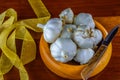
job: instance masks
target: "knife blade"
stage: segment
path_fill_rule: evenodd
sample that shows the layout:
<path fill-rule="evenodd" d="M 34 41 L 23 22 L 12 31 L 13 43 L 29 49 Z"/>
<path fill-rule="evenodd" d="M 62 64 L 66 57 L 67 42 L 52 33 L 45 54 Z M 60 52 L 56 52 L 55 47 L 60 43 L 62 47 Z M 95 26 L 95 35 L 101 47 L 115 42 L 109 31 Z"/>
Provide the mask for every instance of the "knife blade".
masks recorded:
<path fill-rule="evenodd" d="M 115 35 L 117 33 L 120 26 L 120 25 L 118 25 L 114 27 L 106 37 L 102 42 L 100 46 L 94 55 L 90 60 L 87 65 L 81 72 L 81 76 L 83 80 L 87 80 L 90 76 L 92 72 L 102 57 L 106 50 L 110 42 L 111 42 Z"/>

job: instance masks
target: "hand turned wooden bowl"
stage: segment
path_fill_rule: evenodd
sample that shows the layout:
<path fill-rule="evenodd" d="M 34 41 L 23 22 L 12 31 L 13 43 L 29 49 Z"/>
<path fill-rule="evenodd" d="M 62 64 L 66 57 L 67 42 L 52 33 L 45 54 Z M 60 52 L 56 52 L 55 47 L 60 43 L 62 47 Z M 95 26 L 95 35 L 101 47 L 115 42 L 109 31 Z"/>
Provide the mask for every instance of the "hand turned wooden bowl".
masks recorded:
<path fill-rule="evenodd" d="M 40 52 L 41 57 L 43 61 L 48 68 L 50 70 L 59 76 L 64 77 L 62 78 L 75 79 L 81 79 L 81 74 L 80 76 L 81 70 L 87 65 L 75 65 L 62 63 L 55 60 L 54 59 L 51 55 L 49 45 L 44 39 L 43 34 L 42 37 L 41 37 L 39 46 Z M 110 43 L 106 51 L 98 64 L 91 75 L 91 77 L 94 76 L 102 71 L 107 65 L 110 59 L 112 52 L 112 47 L 111 43 Z M 102 31 L 103 37 L 104 39 L 107 34 L 107 31 L 106 30 L 101 24 L 96 21 L 95 20 L 95 24 L 98 29 Z"/>

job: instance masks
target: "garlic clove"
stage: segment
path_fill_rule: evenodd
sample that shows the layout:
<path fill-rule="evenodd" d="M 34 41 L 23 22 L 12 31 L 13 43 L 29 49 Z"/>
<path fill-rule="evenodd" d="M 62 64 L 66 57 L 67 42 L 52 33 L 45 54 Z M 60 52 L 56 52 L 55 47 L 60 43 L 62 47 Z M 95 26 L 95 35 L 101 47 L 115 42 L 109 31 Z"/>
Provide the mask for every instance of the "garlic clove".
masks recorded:
<path fill-rule="evenodd" d="M 97 29 L 92 29 L 94 30 L 93 34 L 94 38 L 94 43 L 97 45 L 102 39 L 102 32 L 101 31 Z"/>
<path fill-rule="evenodd" d="M 67 38 L 58 38 L 55 42 L 50 45 L 50 49 L 52 57 L 56 60 L 61 62 L 65 63 L 72 60 L 73 58 L 76 54 L 77 46 L 76 45 L 71 39 Z"/>
<path fill-rule="evenodd" d="M 75 57 L 74 58 L 75 61 L 80 63 L 81 64 L 85 64 L 93 57 L 94 53 L 94 51 L 90 48 L 86 49 L 78 49 Z"/>
<path fill-rule="evenodd" d="M 68 8 L 64 10 L 59 14 L 59 17 L 64 21 L 66 22 L 64 23 L 73 23 L 73 20 L 74 14 L 71 8 Z"/>
<path fill-rule="evenodd" d="M 94 48 L 102 39 L 102 34 L 100 30 L 96 29 L 86 29 L 84 30 L 78 30 L 74 31 L 73 35 L 72 39 L 73 37 L 73 39 L 80 48 Z"/>
<path fill-rule="evenodd" d="M 76 25 L 70 24 L 66 24 L 63 28 L 62 32 L 60 37 L 63 38 L 71 38 L 72 36 L 72 34 L 76 28 Z"/>
<path fill-rule="evenodd" d="M 43 33 L 45 41 L 47 41 L 49 43 L 53 43 L 59 36 L 62 30 L 62 23 L 61 19 L 57 18 L 53 18 L 49 20 L 45 25 L 39 24 L 36 26 L 43 28 Z"/>
<path fill-rule="evenodd" d="M 62 30 L 62 23 L 61 19 L 57 18 L 53 18 L 51 19 L 50 19 L 44 27 L 44 29 L 47 28 L 51 28 L 57 30 Z"/>
<path fill-rule="evenodd" d="M 61 32 L 58 32 L 53 29 L 49 28 L 50 29 L 46 28 L 44 31 L 43 35 L 46 42 L 51 43 L 52 43 L 56 40 L 60 33 Z"/>
<path fill-rule="evenodd" d="M 93 48 L 94 47 L 93 43 L 94 44 L 93 38 L 86 37 L 83 31 L 75 31 L 73 34 L 73 39 L 80 48 Z"/>
<path fill-rule="evenodd" d="M 91 14 L 87 13 L 79 13 L 74 19 L 74 24 L 75 24 L 79 26 L 83 26 L 87 28 L 95 28 L 95 24 Z"/>

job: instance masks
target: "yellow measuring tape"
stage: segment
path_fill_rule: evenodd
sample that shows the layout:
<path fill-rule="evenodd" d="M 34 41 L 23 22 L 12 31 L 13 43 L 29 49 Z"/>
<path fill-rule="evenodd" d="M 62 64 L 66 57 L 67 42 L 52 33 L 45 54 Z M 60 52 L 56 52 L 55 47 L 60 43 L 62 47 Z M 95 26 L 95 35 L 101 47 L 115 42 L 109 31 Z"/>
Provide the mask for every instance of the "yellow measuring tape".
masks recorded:
<path fill-rule="evenodd" d="M 13 9 L 9 9 L 4 12 L 0 14 L 0 80 L 4 80 L 4 79 L 3 75 L 10 71 L 14 65 L 19 71 L 20 75 L 20 80 L 29 80 L 29 77 L 27 72 L 24 66 L 26 64 L 27 64 L 35 59 L 36 55 L 36 45 L 34 40 L 30 33 L 27 29 L 28 28 L 36 32 L 42 32 L 42 29 L 40 29 L 36 27 L 37 23 L 46 23 L 49 18 L 50 18 L 50 14 L 44 5 L 41 0 L 28 0 L 28 1 L 33 9 L 38 18 L 22 20 L 21 21 L 17 21 L 17 14 L 15 10 Z M 22 40 L 22 45 L 20 58 L 17 54 L 16 41 L 16 39 L 18 39 Z"/>

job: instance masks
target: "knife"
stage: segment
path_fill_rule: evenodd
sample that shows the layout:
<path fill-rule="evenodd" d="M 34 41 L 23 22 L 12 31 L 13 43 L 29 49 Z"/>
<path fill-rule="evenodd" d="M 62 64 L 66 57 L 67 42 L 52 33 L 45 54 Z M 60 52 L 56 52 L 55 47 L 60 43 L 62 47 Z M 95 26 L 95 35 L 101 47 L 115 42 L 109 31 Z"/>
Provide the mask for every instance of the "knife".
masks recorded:
<path fill-rule="evenodd" d="M 114 27 L 107 36 L 102 42 L 100 46 L 94 55 L 90 60 L 86 66 L 81 72 L 81 76 L 83 80 L 87 80 L 90 76 L 92 72 L 102 57 L 106 50 L 109 44 L 110 43 L 117 32 L 120 26 L 120 25 L 118 25 Z"/>

